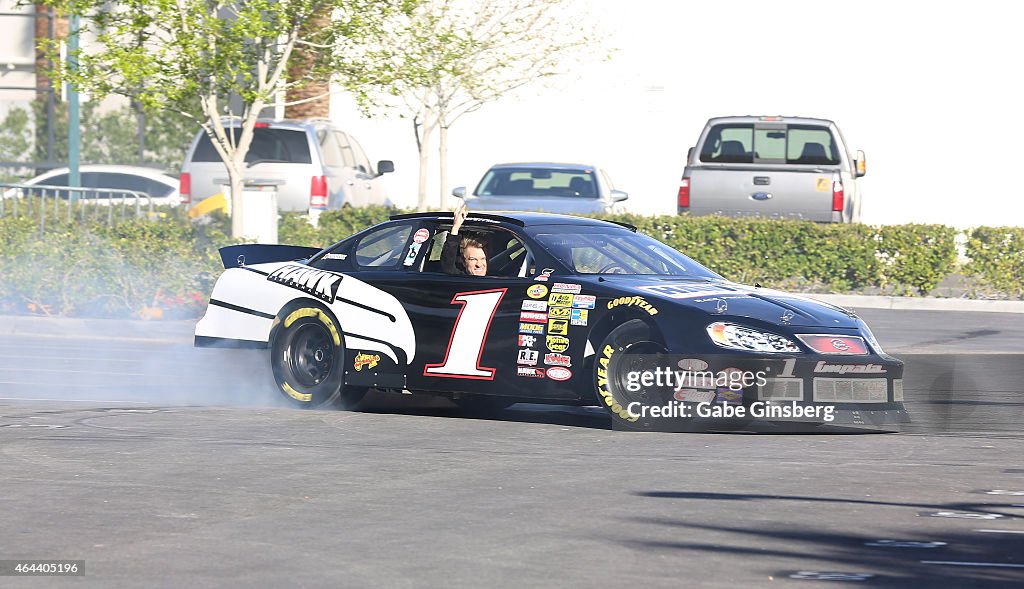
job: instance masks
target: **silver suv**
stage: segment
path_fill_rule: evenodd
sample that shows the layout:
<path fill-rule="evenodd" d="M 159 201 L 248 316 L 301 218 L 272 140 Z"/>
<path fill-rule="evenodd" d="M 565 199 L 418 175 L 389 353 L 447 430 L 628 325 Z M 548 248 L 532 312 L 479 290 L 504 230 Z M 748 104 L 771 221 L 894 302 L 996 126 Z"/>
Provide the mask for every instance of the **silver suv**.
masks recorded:
<path fill-rule="evenodd" d="M 257 122 L 252 142 L 245 159 L 246 182 L 276 184 L 278 208 L 282 211 L 301 211 L 335 209 L 345 206 L 390 205 L 390 200 L 380 179 L 381 175 L 395 170 L 392 160 L 382 160 L 374 167 L 357 141 L 326 119 L 290 120 L 261 119 Z M 227 171 L 208 136 L 200 128 L 186 155 L 180 177 L 180 191 L 184 201 L 196 203 L 222 192 L 228 181 Z M 231 127 L 237 140 L 241 127 Z"/>

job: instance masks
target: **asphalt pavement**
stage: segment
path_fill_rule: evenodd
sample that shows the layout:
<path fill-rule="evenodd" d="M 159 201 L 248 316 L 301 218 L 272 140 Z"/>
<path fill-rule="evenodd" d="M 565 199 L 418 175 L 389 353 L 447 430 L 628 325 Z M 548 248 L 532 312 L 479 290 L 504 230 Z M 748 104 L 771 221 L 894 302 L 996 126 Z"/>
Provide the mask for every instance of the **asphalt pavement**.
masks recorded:
<path fill-rule="evenodd" d="M 601 409 L 525 404 L 491 414 L 467 414 L 443 399 L 377 394 L 357 412 L 293 410 L 283 406 L 270 383 L 264 351 L 192 349 L 192 323 L 0 317 L 0 497 L 5 533 L 0 536 L 0 559 L 72 559 L 84 561 L 84 576 L 71 579 L 6 579 L 2 586 L 176 587 L 270 586 L 309 587 L 619 587 L 776 587 L 1019 587 L 1024 585 L 1024 367 L 1024 313 L 906 310 L 854 305 L 888 351 L 906 360 L 906 403 L 915 420 L 901 434 L 615 433 Z"/>

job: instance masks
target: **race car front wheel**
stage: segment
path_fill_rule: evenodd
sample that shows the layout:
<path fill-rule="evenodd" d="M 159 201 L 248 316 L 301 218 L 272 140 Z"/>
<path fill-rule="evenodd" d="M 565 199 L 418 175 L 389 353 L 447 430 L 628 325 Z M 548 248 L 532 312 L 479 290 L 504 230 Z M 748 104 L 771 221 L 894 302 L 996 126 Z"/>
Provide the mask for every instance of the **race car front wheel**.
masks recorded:
<path fill-rule="evenodd" d="M 366 389 L 351 389 L 344 386 L 345 350 L 341 333 L 333 317 L 323 309 L 312 305 L 298 305 L 286 308 L 274 330 L 271 343 L 271 367 L 277 387 L 292 405 L 304 408 L 319 407 L 330 404 L 351 405 L 358 401 Z"/>
<path fill-rule="evenodd" d="M 594 385 L 598 403 L 607 410 L 616 429 L 650 430 L 653 424 L 641 414 L 641 407 L 655 405 L 659 400 L 652 397 L 649 390 L 631 385 L 629 373 L 638 373 L 652 367 L 658 355 L 665 352 L 663 345 L 655 341 L 649 325 L 641 320 L 630 320 L 612 330 L 597 349 L 594 364 Z"/>

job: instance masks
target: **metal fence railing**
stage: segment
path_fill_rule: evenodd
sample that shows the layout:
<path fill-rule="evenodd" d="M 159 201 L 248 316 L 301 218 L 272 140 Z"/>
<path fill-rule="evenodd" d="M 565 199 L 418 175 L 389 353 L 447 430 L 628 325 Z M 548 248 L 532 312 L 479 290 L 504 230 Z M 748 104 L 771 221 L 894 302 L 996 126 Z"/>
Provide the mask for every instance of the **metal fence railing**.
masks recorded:
<path fill-rule="evenodd" d="M 84 222 L 89 219 L 111 222 L 116 218 L 123 219 L 132 214 L 137 217 L 152 216 L 154 205 L 153 198 L 142 192 L 118 189 L 76 188 L 36 184 L 0 183 L 0 217 L 11 215 L 38 216 L 40 233 L 44 232 L 48 220 L 55 222 L 63 217 L 69 222 L 78 219 Z"/>

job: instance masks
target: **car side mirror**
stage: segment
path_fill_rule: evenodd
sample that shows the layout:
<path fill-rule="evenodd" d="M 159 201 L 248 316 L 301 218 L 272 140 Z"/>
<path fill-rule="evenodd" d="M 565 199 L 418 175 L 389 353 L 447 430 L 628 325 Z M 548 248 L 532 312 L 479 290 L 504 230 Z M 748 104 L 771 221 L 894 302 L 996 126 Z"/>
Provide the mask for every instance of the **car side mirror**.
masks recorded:
<path fill-rule="evenodd" d="M 382 175 L 388 173 L 394 172 L 395 169 L 393 161 L 389 160 L 380 160 L 377 165 L 377 171 L 378 175 Z"/>
<path fill-rule="evenodd" d="M 628 193 L 620 190 L 613 190 L 610 192 L 611 202 L 620 202 L 628 199 Z"/>
<path fill-rule="evenodd" d="M 460 186 L 453 189 L 451 193 L 454 197 L 461 198 L 459 199 L 465 198 L 466 192 L 466 187 Z"/>
<path fill-rule="evenodd" d="M 857 150 L 857 158 L 855 161 L 855 173 L 856 177 L 863 177 L 866 173 L 866 158 L 865 154 L 863 150 Z"/>

